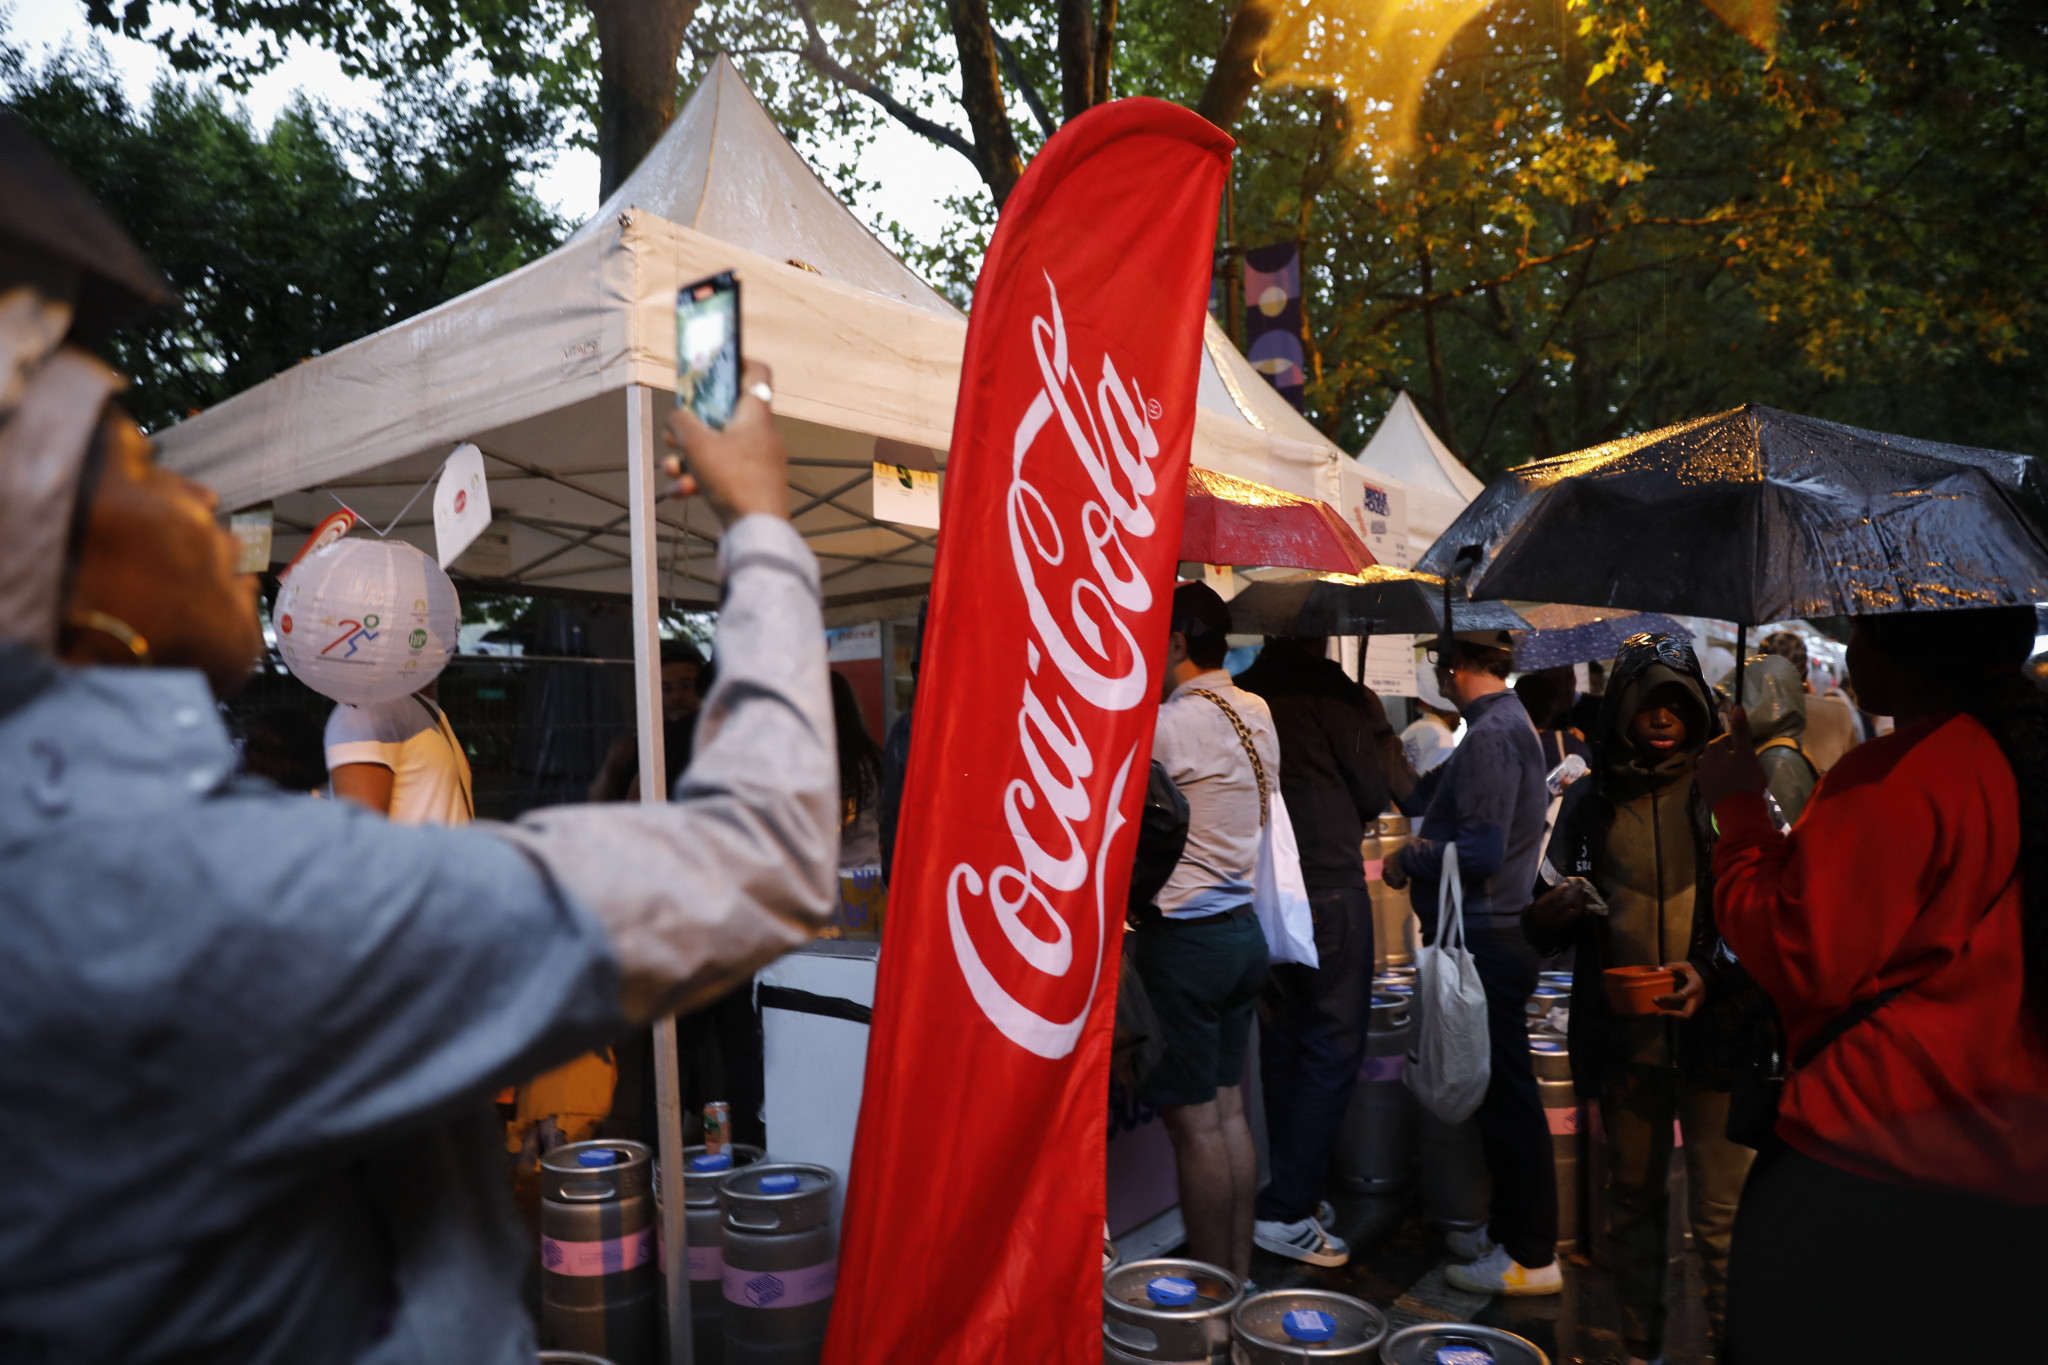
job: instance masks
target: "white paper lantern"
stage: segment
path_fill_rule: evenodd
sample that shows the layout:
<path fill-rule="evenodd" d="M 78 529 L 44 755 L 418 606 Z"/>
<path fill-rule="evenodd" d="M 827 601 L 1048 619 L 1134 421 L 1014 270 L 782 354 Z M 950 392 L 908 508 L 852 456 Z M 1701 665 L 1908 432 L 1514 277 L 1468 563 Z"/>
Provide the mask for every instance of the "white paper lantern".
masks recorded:
<path fill-rule="evenodd" d="M 456 647 L 461 608 L 453 584 L 433 558 L 402 541 L 346 538 L 301 560 L 282 580 L 273 616 L 280 652 L 292 673 L 314 690 L 342 703 L 364 705 L 389 700 L 417 691 L 439 675 Z"/>

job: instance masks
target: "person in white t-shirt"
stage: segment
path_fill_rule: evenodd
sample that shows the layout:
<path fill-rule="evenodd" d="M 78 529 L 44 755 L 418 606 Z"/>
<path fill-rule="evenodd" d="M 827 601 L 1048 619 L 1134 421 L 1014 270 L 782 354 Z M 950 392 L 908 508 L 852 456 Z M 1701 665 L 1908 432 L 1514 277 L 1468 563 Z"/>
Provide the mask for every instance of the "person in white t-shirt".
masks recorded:
<path fill-rule="evenodd" d="M 1424 664 L 1417 667 L 1417 702 L 1421 715 L 1402 732 L 1401 740 L 1406 756 L 1418 775 L 1426 773 L 1450 758 L 1461 737 L 1462 718 L 1438 688 L 1431 666 Z"/>
<path fill-rule="evenodd" d="M 366 706 L 337 705 L 328 720 L 325 732 L 326 757 L 335 797 L 354 800 L 402 824 L 468 825 L 474 818 L 471 772 L 464 753 L 445 715 L 433 701 L 429 690 Z"/>

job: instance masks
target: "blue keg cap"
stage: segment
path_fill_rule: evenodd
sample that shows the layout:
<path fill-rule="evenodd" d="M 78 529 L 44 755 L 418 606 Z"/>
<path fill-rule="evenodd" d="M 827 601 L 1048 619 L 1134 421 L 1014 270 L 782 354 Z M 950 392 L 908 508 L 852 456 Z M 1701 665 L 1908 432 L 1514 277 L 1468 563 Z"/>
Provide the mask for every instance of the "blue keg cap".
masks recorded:
<path fill-rule="evenodd" d="M 1177 1307 L 1189 1305 L 1197 1297 L 1197 1286 L 1193 1280 L 1172 1276 L 1160 1276 L 1149 1281 L 1146 1287 L 1147 1297 L 1156 1305 L 1167 1307 Z"/>
<path fill-rule="evenodd" d="M 712 1172 L 732 1169 L 733 1162 L 729 1153 L 720 1153 L 699 1155 L 690 1158 L 689 1165 L 690 1170 L 698 1172 Z"/>
<path fill-rule="evenodd" d="M 799 1176 L 793 1173 L 766 1174 L 760 1181 L 760 1189 L 765 1194 L 782 1194 L 795 1192 L 799 1188 L 800 1182 Z"/>
<path fill-rule="evenodd" d="M 1435 1365 L 1495 1365 L 1495 1358 L 1491 1352 L 1476 1343 L 1458 1342 L 1439 1347 L 1435 1356 Z"/>
<path fill-rule="evenodd" d="M 1533 1039 L 1530 1045 L 1532 1051 L 1544 1053 L 1555 1053 L 1564 1051 L 1564 1045 L 1549 1039 Z"/>
<path fill-rule="evenodd" d="M 1337 1322 L 1333 1315 L 1316 1309 L 1294 1309 L 1285 1313 L 1282 1318 L 1282 1329 L 1290 1340 L 1300 1342 L 1320 1342 L 1329 1340 L 1334 1334 Z"/>
<path fill-rule="evenodd" d="M 613 1166 L 619 1162 L 621 1156 L 616 1150 L 608 1148 L 583 1149 L 577 1153 L 577 1161 L 580 1168 L 599 1168 Z"/>

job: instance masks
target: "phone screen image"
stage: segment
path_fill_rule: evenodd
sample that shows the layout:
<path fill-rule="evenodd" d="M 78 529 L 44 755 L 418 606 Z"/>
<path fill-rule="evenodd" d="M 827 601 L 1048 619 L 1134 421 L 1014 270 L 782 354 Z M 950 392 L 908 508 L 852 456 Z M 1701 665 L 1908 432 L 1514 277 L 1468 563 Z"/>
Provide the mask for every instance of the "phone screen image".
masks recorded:
<path fill-rule="evenodd" d="M 740 358 L 738 284 L 727 272 L 683 287 L 677 294 L 677 406 L 687 406 L 712 428 L 722 429 L 730 419 L 738 397 Z"/>

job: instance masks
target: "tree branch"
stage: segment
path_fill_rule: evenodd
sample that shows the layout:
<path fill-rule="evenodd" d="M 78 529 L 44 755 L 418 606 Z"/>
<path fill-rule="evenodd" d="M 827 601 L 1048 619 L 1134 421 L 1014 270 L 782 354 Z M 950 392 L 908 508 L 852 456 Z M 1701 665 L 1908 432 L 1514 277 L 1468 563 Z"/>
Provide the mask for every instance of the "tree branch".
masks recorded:
<path fill-rule="evenodd" d="M 831 55 L 822 38 L 807 0 L 794 0 L 795 7 L 805 27 L 807 37 L 799 55 L 815 71 L 836 83 L 870 100 L 909 129 L 964 156 L 981 171 L 982 163 L 975 147 L 955 131 L 909 109 L 878 84 L 848 69 Z"/>
<path fill-rule="evenodd" d="M 993 29 L 986 0 L 949 0 L 948 9 L 957 47 L 962 85 L 962 101 L 978 155 L 977 164 L 999 208 L 1022 174 L 1022 160 L 1004 102 Z"/>
<path fill-rule="evenodd" d="M 1241 0 L 1226 30 L 1212 70 L 1194 110 L 1222 130 L 1229 131 L 1265 74 L 1261 64 L 1263 49 L 1285 0 Z"/>
<path fill-rule="evenodd" d="M 1016 86 L 1044 135 L 1050 137 L 1057 127 L 1036 88 L 1016 57 L 1012 43 L 998 32 L 994 34 L 994 41 L 1004 70 Z"/>

